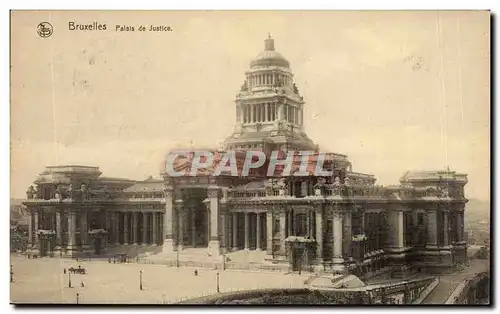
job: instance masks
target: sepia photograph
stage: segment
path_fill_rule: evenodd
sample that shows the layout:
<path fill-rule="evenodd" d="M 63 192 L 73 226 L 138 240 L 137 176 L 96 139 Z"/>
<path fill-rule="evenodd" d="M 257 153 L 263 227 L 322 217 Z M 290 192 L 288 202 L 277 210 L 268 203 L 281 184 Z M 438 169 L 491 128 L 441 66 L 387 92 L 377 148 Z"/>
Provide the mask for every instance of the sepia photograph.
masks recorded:
<path fill-rule="evenodd" d="M 490 92 L 491 11 L 175 11 L 11 10 L 10 19 L 10 304 L 147 305 L 465 305 L 492 305 L 490 246 L 491 179 Z"/>

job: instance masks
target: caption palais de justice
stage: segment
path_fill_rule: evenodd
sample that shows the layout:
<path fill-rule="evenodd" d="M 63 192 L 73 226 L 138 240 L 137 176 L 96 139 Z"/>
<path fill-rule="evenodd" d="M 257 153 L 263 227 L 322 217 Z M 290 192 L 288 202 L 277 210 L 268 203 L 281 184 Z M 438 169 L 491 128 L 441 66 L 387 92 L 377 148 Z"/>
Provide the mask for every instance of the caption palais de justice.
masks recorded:
<path fill-rule="evenodd" d="M 139 25 L 135 26 L 127 25 L 115 25 L 114 30 L 118 32 L 126 32 L 143 31 L 147 31 L 160 32 L 164 31 L 168 32 L 174 30 L 170 26 L 160 25 Z M 109 27 L 107 24 L 103 24 L 94 21 L 94 22 L 82 24 L 74 22 L 69 22 L 69 31 L 105 31 L 113 28 Z"/>

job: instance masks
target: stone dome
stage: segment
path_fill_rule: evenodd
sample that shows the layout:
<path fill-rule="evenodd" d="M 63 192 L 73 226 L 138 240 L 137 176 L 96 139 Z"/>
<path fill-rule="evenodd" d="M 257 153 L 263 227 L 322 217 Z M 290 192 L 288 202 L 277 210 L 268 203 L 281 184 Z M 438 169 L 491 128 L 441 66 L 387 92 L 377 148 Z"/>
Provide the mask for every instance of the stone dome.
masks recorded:
<path fill-rule="evenodd" d="M 290 64 L 280 53 L 275 51 L 274 46 L 274 40 L 270 37 L 265 40 L 265 50 L 258 54 L 250 63 L 250 67 L 273 66 L 278 66 L 282 67 L 289 68 Z"/>

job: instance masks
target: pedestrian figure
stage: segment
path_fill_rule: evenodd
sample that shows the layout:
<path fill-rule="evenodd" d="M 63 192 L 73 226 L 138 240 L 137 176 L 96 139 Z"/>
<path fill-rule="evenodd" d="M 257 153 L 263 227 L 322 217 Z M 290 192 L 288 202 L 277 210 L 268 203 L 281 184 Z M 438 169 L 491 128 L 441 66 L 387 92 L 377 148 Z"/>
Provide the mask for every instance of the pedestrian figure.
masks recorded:
<path fill-rule="evenodd" d="M 197 276 L 198 276 L 198 270 L 195 269 L 194 271 L 194 275 Z"/>
<path fill-rule="evenodd" d="M 111 258 L 108 258 L 108 262 L 111 263 Z"/>
<path fill-rule="evenodd" d="M 82 282 L 81 280 L 81 287 L 85 287 L 83 280 Z"/>
<path fill-rule="evenodd" d="M 64 268 L 64 274 L 66 274 L 66 268 Z"/>

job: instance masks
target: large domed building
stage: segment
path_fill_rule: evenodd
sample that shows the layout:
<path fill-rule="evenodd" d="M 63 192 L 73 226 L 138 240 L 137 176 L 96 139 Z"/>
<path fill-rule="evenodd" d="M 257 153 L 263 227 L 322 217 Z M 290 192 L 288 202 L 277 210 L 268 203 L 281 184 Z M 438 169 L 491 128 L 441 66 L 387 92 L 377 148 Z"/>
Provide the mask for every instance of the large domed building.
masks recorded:
<path fill-rule="evenodd" d="M 138 256 L 146 252 L 158 263 L 171 263 L 177 259 L 208 259 L 219 267 L 246 268 L 250 266 L 231 262 L 240 251 L 255 251 L 260 260 L 253 261 L 254 267 L 295 271 L 305 269 L 331 273 L 352 273 L 361 278 L 385 270 L 401 276 L 416 269 L 426 269 L 430 271 L 450 271 L 467 260 L 463 231 L 465 203 L 464 188 L 468 176 L 448 170 L 440 171 L 409 172 L 403 175 L 398 186 L 377 186 L 375 176 L 354 172 L 347 155 L 326 152 L 325 169 L 331 169 L 332 176 L 318 177 L 308 165 L 308 176 L 284 175 L 280 172 L 270 176 L 258 169 L 248 177 L 227 175 L 213 176 L 212 169 L 206 168 L 195 176 L 172 177 L 167 171 L 161 172 L 161 179 L 150 178 L 142 181 L 102 177 L 98 167 L 68 166 L 47 167 L 28 191 L 25 203 L 31 215 L 29 231 L 30 250 L 33 254 L 65 256 L 124 254 Z M 320 150 L 305 133 L 303 121 L 305 102 L 294 82 L 290 62 L 275 49 L 275 40 L 269 37 L 264 42 L 264 49 L 251 61 L 242 86 L 235 99 L 236 117 L 234 132 L 225 140 L 225 150 L 243 152 L 257 149 L 268 156 L 271 151 L 279 150 L 283 152 L 316 151 Z M 189 167 L 189 156 L 177 161 L 176 170 Z M 300 156 L 293 161 L 296 167 L 300 167 Z M 312 165 L 318 155 L 311 154 Z M 224 153 L 214 149 L 215 154 Z"/>
<path fill-rule="evenodd" d="M 313 143 L 304 132 L 303 123 L 303 109 L 305 103 L 294 82 L 290 64 L 280 53 L 275 50 L 274 39 L 270 38 L 265 40 L 264 49 L 255 59 L 250 62 L 250 68 L 245 74 L 245 80 L 236 98 L 236 124 L 234 133 L 225 141 L 227 149 L 252 149 L 257 148 L 267 151 L 277 149 L 285 151 L 290 150 L 311 150 L 315 148 Z"/>

